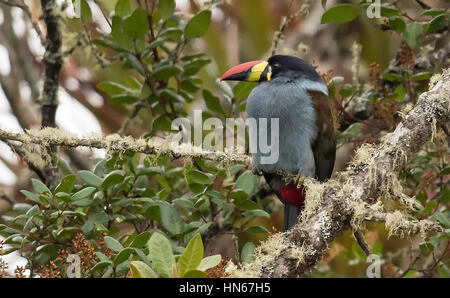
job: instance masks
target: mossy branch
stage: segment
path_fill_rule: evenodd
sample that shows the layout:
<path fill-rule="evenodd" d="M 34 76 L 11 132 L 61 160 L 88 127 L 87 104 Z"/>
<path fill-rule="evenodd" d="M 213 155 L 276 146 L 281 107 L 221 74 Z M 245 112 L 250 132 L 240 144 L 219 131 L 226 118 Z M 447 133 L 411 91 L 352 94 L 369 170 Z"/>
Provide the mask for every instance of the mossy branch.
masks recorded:
<path fill-rule="evenodd" d="M 61 53 L 62 37 L 58 20 L 59 16 L 56 14 L 55 10 L 57 7 L 55 0 L 41 0 L 41 4 L 43 13 L 43 18 L 47 28 L 47 34 L 45 42 L 45 48 L 46 50 L 43 61 L 45 68 L 45 73 L 41 104 L 42 106 L 42 127 L 56 127 L 55 121 L 55 117 L 57 105 L 57 100 L 59 85 L 59 75 L 63 62 L 63 57 Z"/>
<path fill-rule="evenodd" d="M 24 133 L 11 132 L 0 129 L 0 139 L 20 142 L 24 144 L 33 144 L 41 147 L 52 146 L 60 146 L 72 148 L 77 147 L 87 147 L 91 148 L 104 149 L 110 152 L 123 152 L 130 151 L 159 156 L 168 156 L 172 159 L 185 158 L 193 158 L 197 157 L 218 162 L 233 162 L 248 165 L 251 163 L 251 158 L 247 155 L 225 152 L 217 152 L 207 151 L 195 146 L 184 144 L 177 145 L 168 140 L 157 138 L 146 140 L 142 138 L 134 138 L 130 136 L 123 137 L 118 134 L 114 134 L 103 137 L 96 135 L 89 137 L 78 137 L 57 128 L 51 128 L 47 127 L 39 130 L 28 130 Z"/>

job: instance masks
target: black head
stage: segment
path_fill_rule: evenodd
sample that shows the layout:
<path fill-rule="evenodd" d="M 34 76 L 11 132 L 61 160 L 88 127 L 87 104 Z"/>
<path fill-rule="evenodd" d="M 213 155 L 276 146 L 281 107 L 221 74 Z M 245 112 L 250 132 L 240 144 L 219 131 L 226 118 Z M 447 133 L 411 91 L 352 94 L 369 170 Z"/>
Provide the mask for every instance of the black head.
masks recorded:
<path fill-rule="evenodd" d="M 296 78 L 303 77 L 312 81 L 323 81 L 319 75 L 312 66 L 303 60 L 299 58 L 293 56 L 281 55 L 274 55 L 268 59 L 268 62 L 271 67 L 271 71 L 272 73 L 271 78 L 274 79 L 277 77 L 286 77 L 294 79 Z"/>

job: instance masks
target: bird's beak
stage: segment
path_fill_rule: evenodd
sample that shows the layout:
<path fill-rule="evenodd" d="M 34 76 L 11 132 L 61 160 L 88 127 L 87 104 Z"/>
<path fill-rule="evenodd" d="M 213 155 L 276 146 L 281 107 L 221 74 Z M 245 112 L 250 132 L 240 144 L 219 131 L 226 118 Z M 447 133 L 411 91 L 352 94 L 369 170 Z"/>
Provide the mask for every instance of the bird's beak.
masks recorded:
<path fill-rule="evenodd" d="M 271 68 L 267 61 L 254 61 L 248 62 L 233 67 L 224 73 L 220 80 L 220 81 L 224 80 L 245 81 L 254 82 L 258 82 L 267 81 L 271 79 Z"/>

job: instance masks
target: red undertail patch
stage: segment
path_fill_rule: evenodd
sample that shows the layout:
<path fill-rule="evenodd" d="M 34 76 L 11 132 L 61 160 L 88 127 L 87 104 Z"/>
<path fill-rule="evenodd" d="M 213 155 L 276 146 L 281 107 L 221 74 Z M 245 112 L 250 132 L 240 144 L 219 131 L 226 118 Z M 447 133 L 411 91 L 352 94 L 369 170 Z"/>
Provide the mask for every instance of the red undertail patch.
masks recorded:
<path fill-rule="evenodd" d="M 305 190 L 303 187 L 299 188 L 298 189 L 296 185 L 290 184 L 291 185 L 279 187 L 278 191 L 282 199 L 291 205 L 296 206 L 298 207 L 303 205 L 305 200 Z"/>

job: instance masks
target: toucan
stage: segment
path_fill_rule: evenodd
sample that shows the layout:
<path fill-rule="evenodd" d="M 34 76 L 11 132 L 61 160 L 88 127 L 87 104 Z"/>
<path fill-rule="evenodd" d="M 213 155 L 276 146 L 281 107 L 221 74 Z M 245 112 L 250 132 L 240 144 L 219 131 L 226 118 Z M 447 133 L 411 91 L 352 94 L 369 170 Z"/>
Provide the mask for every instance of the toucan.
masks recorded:
<path fill-rule="evenodd" d="M 261 157 L 264 153 L 258 148 L 257 152 L 253 154 L 253 165 L 257 171 L 262 172 L 266 181 L 277 196 L 284 204 L 284 231 L 291 229 L 298 221 L 298 217 L 305 204 L 305 190 L 304 186 L 298 187 L 293 183 L 286 183 L 281 173 L 289 173 L 312 177 L 321 181 L 327 180 L 332 174 L 335 159 L 336 143 L 332 112 L 326 84 L 312 66 L 300 58 L 284 55 L 274 55 L 266 61 L 254 61 L 241 64 L 231 68 L 222 75 L 221 80 L 258 82 L 247 97 L 246 110 L 247 118 L 266 118 L 269 124 L 271 119 L 278 118 L 279 136 L 278 144 L 279 158 L 273 163 L 261 163 Z M 271 126 L 267 125 L 264 129 L 267 134 L 271 134 Z M 257 130 L 263 127 L 257 126 Z M 270 140 L 270 136 L 265 139 Z"/>

